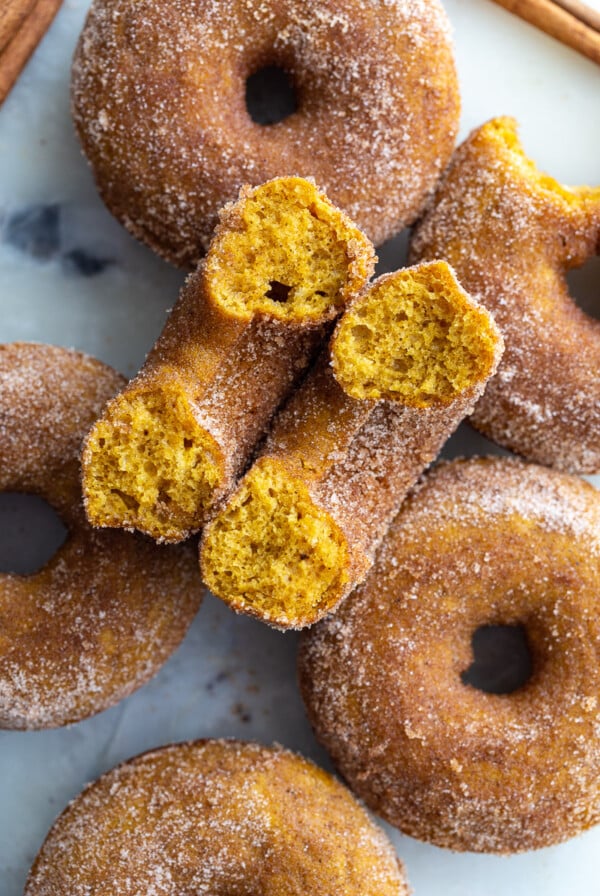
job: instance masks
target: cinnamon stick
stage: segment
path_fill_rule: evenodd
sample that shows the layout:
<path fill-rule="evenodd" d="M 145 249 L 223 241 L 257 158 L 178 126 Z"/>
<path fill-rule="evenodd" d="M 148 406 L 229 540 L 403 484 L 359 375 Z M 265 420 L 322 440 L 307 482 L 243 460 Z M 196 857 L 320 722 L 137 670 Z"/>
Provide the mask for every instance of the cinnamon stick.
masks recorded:
<path fill-rule="evenodd" d="M 36 0 L 27 14 L 17 26 L 12 35 L 0 53 L 0 104 L 3 102 L 26 63 L 49 27 L 61 4 L 62 0 Z"/>
<path fill-rule="evenodd" d="M 0 4 L 0 51 L 2 51 L 17 31 L 30 11 L 34 4 L 35 0 L 3 0 Z"/>
<path fill-rule="evenodd" d="M 566 45 L 600 65 L 600 33 L 592 27 L 585 23 L 563 7 L 566 2 L 573 4 L 573 0 L 561 0 L 562 6 L 552 0 L 494 0 L 501 6 Z M 578 4 L 580 8 L 584 5 Z"/>
<path fill-rule="evenodd" d="M 597 31 L 600 32 L 600 11 L 597 10 L 577 0 L 555 0 L 556 4 L 571 14 L 585 24 Z"/>

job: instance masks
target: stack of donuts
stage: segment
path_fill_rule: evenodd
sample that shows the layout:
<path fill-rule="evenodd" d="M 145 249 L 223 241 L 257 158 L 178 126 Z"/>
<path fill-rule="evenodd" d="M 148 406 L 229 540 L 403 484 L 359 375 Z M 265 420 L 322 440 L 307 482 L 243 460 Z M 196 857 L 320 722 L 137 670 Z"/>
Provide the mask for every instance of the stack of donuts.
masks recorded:
<path fill-rule="evenodd" d="M 447 20 L 436 0 L 371 0 L 340 5 L 301 0 L 94 0 L 74 59 L 72 93 L 75 125 L 105 204 L 132 233 L 169 261 L 191 271 L 175 307 L 140 372 L 128 383 L 99 361 L 65 349 L 23 343 L 0 346 L 0 489 L 42 494 L 68 526 L 69 538 L 49 564 L 34 576 L 0 575 L 0 726 L 23 729 L 65 725 L 103 710 L 145 683 L 180 643 L 207 587 L 232 608 L 280 629 L 301 628 L 298 680 L 310 722 L 348 786 L 280 747 L 208 739 L 155 750 L 123 764 L 86 789 L 55 822 L 31 870 L 25 895 L 251 893 L 263 896 L 405 896 L 409 885 L 391 846 L 355 797 L 402 832 L 448 849 L 509 854 L 555 844 L 600 822 L 600 495 L 578 475 L 600 472 L 600 326 L 577 308 L 566 287 L 565 273 L 600 251 L 600 189 L 564 187 L 536 169 L 519 144 L 514 121 L 501 117 L 481 126 L 452 154 L 458 125 L 459 95 Z M 510 693 L 488 693 L 468 683 L 473 633 L 484 626 L 521 626 L 533 664 L 528 680 Z M 295 87 L 296 111 L 267 127 L 251 120 L 243 98 L 248 77 L 268 65 L 284 69 Z M 516 455 L 432 463 L 462 420 Z M 410 266 L 374 279 L 375 246 L 411 224 Z M 358 160 L 368 158 L 367 177 L 357 177 Z"/>

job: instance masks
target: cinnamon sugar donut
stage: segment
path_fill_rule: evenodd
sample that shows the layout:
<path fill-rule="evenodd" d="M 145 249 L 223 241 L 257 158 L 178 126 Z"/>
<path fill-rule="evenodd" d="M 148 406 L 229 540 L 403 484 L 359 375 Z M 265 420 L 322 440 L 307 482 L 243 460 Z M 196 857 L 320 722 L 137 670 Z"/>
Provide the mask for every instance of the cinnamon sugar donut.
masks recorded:
<path fill-rule="evenodd" d="M 375 827 L 364 810 L 341 784 L 311 763 L 283 749 L 262 747 L 256 744 L 214 740 L 175 745 L 142 755 L 107 773 L 75 799 L 54 824 L 34 864 L 25 889 L 25 896 L 87 896 L 92 893 L 126 896 L 177 896 L 188 894 L 243 894 L 247 896 L 409 896 L 402 868 L 383 832 Z"/>
<path fill-rule="evenodd" d="M 312 176 L 378 245 L 416 217 L 452 152 L 458 123 L 459 97 L 447 19 L 438 0 L 354 0 L 342 4 L 315 0 L 140 0 L 94 0 L 75 55 L 72 83 L 74 121 L 85 153 L 91 163 L 99 190 L 110 211 L 136 236 L 175 265 L 194 267 L 208 246 L 221 205 L 236 198 L 242 184 L 255 185 L 284 174 Z M 294 82 L 298 111 L 276 124 L 264 127 L 251 120 L 245 105 L 245 87 L 248 76 L 270 64 L 285 70 Z"/>
<path fill-rule="evenodd" d="M 352 594 L 337 613 L 304 635 L 299 660 L 301 686 L 311 722 L 346 780 L 371 808 L 407 834 L 454 850 L 512 853 L 555 844 L 600 822 L 600 495 L 591 485 L 561 473 L 515 460 L 493 458 L 443 463 L 427 476 L 404 505 L 365 584 Z M 523 625 L 532 659 L 532 675 L 523 686 L 509 694 L 486 693 L 462 681 L 461 675 L 472 663 L 471 637 L 479 627 L 489 625 Z"/>
<path fill-rule="evenodd" d="M 333 609 L 365 577 L 381 540 L 407 492 L 479 398 L 501 355 L 503 341 L 489 313 L 465 294 L 445 261 L 415 266 L 380 277 L 355 298 L 339 321 L 330 344 L 306 379 L 275 419 L 260 456 L 202 534 L 201 567 L 206 585 L 236 611 L 248 613 L 282 629 L 310 625 Z"/>
<path fill-rule="evenodd" d="M 517 136 L 515 120 L 499 117 L 478 128 L 457 151 L 438 189 L 435 200 L 412 238 L 411 256 L 414 261 L 444 258 L 454 267 L 463 286 L 491 311 L 505 338 L 507 348 L 496 376 L 491 380 L 472 417 L 472 423 L 488 437 L 531 460 L 574 473 L 600 473 L 600 321 L 591 318 L 573 303 L 565 278 L 566 273 L 600 252 L 600 187 L 566 188 L 539 170 L 525 155 Z"/>
<path fill-rule="evenodd" d="M 103 363 L 79 353 L 46 345 L 18 343 L 0 347 L 0 491 L 15 491 L 40 495 L 57 511 L 68 530 L 68 539 L 44 568 L 32 575 L 0 574 L 0 727 L 20 729 L 52 727 L 76 721 L 112 705 L 148 680 L 163 664 L 182 639 L 200 603 L 202 591 L 192 547 L 160 548 L 148 541 L 122 532 L 96 532 L 87 524 L 81 499 L 79 457 L 83 437 L 106 403 L 123 384 L 123 378 Z"/>
<path fill-rule="evenodd" d="M 137 529 L 160 541 L 180 541 L 203 526 L 215 505 L 229 493 L 279 405 L 314 358 L 333 321 L 372 274 L 375 258 L 372 243 L 310 182 L 298 177 L 278 178 L 253 189 L 244 188 L 238 201 L 224 208 L 206 259 L 188 279 L 176 306 L 141 371 L 114 400 L 91 431 L 83 453 L 83 487 L 88 517 L 93 525 Z"/>

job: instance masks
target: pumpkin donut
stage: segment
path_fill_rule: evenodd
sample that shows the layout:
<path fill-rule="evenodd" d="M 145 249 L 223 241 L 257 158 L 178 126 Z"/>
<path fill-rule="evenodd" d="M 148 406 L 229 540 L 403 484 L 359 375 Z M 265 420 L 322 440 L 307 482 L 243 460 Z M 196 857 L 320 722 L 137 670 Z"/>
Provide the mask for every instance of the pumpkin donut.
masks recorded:
<path fill-rule="evenodd" d="M 224 208 L 207 257 L 187 281 L 178 302 L 141 371 L 114 400 L 91 431 L 83 453 L 83 488 L 88 518 L 92 525 L 136 529 L 160 541 L 181 541 L 202 527 L 215 507 L 231 490 L 279 405 L 310 364 L 334 320 L 372 274 L 375 260 L 373 246 L 345 215 L 307 179 L 281 177 L 255 188 L 242 190 L 239 201 Z"/>
<path fill-rule="evenodd" d="M 506 340 L 506 351 L 496 376 L 490 382 L 471 419 L 474 425 L 492 440 L 530 459 L 571 473 L 600 473 L 600 321 L 588 317 L 570 298 L 564 275 L 600 251 L 600 188 L 566 188 L 542 172 L 523 154 L 512 118 L 497 118 L 480 127 L 458 148 L 431 206 L 412 238 L 411 255 L 413 261 L 444 258 L 454 267 L 463 286 L 491 311 Z"/>
<path fill-rule="evenodd" d="M 210 590 L 237 611 L 254 615 L 278 628 L 305 627 L 326 615 L 364 579 L 380 543 L 405 496 L 473 406 L 495 369 L 504 346 L 490 314 L 463 291 L 449 266 L 443 261 L 404 269 L 378 278 L 356 297 L 340 319 L 330 343 L 309 375 L 275 418 L 257 460 L 203 532 L 200 555 L 203 578 Z"/>
<path fill-rule="evenodd" d="M 86 520 L 81 498 L 79 454 L 83 437 L 106 403 L 123 384 L 123 377 L 102 363 L 79 353 L 47 345 L 19 343 L 0 346 L 0 491 L 15 491 L 40 495 L 56 510 L 70 533 L 66 541 L 45 568 L 30 576 L 0 574 L 0 727 L 19 729 L 54 727 L 79 720 L 112 705 L 147 681 L 164 663 L 182 639 L 200 603 L 202 590 L 192 547 L 160 548 L 151 542 L 124 532 L 94 532 Z"/>
<path fill-rule="evenodd" d="M 92 166 L 99 191 L 111 212 L 136 236 L 168 260 L 183 267 L 193 268 L 207 249 L 222 205 L 235 199 L 242 184 L 256 185 L 280 175 L 313 176 L 337 206 L 341 206 L 378 245 L 416 217 L 453 150 L 459 115 L 459 94 L 447 19 L 438 0 L 415 3 L 410 0 L 354 0 L 342 4 L 315 0 L 198 0 L 182 3 L 177 0 L 95 0 L 78 44 L 72 74 L 73 117 L 84 151 Z M 298 110 L 281 122 L 265 127 L 252 121 L 245 104 L 246 79 L 271 64 L 286 71 L 295 86 Z"/>
<path fill-rule="evenodd" d="M 561 473 L 511 459 L 489 458 L 442 464 L 424 479 L 404 505 L 365 584 L 354 592 L 335 614 L 304 635 L 299 660 L 301 688 L 313 727 L 350 786 L 372 809 L 407 834 L 443 847 L 479 852 L 512 853 L 556 844 L 600 822 L 600 495 L 591 485 Z M 463 682 L 462 675 L 473 661 L 471 637 L 478 628 L 488 625 L 521 625 L 525 630 L 533 671 L 526 684 L 508 694 L 487 693 Z"/>
<path fill-rule="evenodd" d="M 25 889 L 25 896 L 85 896 L 92 893 L 128 896 L 182 896 L 186 894 L 243 894 L 247 896 L 409 896 L 402 868 L 384 834 L 339 782 L 306 760 L 283 749 L 230 741 L 209 740 L 175 745 L 142 755 L 107 773 L 75 799 L 53 826 L 34 864 Z"/>

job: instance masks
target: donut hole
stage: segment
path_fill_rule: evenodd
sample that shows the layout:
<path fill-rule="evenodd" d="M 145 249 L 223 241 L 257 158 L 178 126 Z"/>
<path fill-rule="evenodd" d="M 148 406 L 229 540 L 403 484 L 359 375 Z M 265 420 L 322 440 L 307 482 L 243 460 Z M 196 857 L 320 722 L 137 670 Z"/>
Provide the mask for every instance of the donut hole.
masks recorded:
<path fill-rule="evenodd" d="M 332 346 L 332 357 L 335 376 L 344 390 L 354 398 L 374 400 L 387 399 L 409 407 L 427 407 L 448 404 L 467 389 L 488 378 L 495 363 L 499 335 L 488 314 L 464 293 L 445 262 L 434 262 L 399 271 L 378 280 L 346 313 L 338 326 Z"/>
<path fill-rule="evenodd" d="M 304 484 L 291 478 L 276 462 L 265 459 L 256 464 L 246 476 L 240 488 L 206 532 L 202 552 L 202 569 L 207 586 L 237 609 L 259 614 L 265 620 L 285 626 L 300 626 L 315 618 L 315 610 L 331 606 L 338 597 L 340 585 L 345 583 L 348 554 L 345 538 L 329 515 L 314 504 Z"/>
<path fill-rule="evenodd" d="M 464 684 L 490 694 L 504 695 L 509 694 L 523 687 L 532 678 L 533 668 L 532 656 L 525 627 L 519 624 L 507 625 L 494 625 L 480 626 L 473 634 L 471 643 L 473 655 L 473 662 L 461 675 L 461 680 Z"/>
<path fill-rule="evenodd" d="M 298 110 L 298 98 L 294 83 L 289 73 L 279 65 L 269 64 L 258 69 L 247 78 L 245 88 L 245 98 L 246 108 L 249 116 L 254 123 L 264 126 L 269 126 L 283 121 Z"/>
<path fill-rule="evenodd" d="M 0 495 L 0 573 L 10 573 L 23 576 L 32 575 L 38 572 L 47 565 L 66 541 L 68 534 L 68 530 L 52 506 L 40 496 L 16 492 L 5 492 Z"/>
<path fill-rule="evenodd" d="M 575 304 L 587 315 L 596 320 L 600 320 L 600 256 L 593 256 L 581 266 L 568 271 L 566 278 L 570 295 Z"/>
<path fill-rule="evenodd" d="M 272 180 L 248 193 L 231 212 L 210 248 L 205 265 L 206 287 L 212 301 L 227 315 L 246 320 L 257 312 L 279 320 L 321 323 L 334 317 L 344 304 L 347 290 L 361 288 L 370 273 L 372 250 L 366 238 L 309 182 L 300 178 L 292 177 Z"/>

